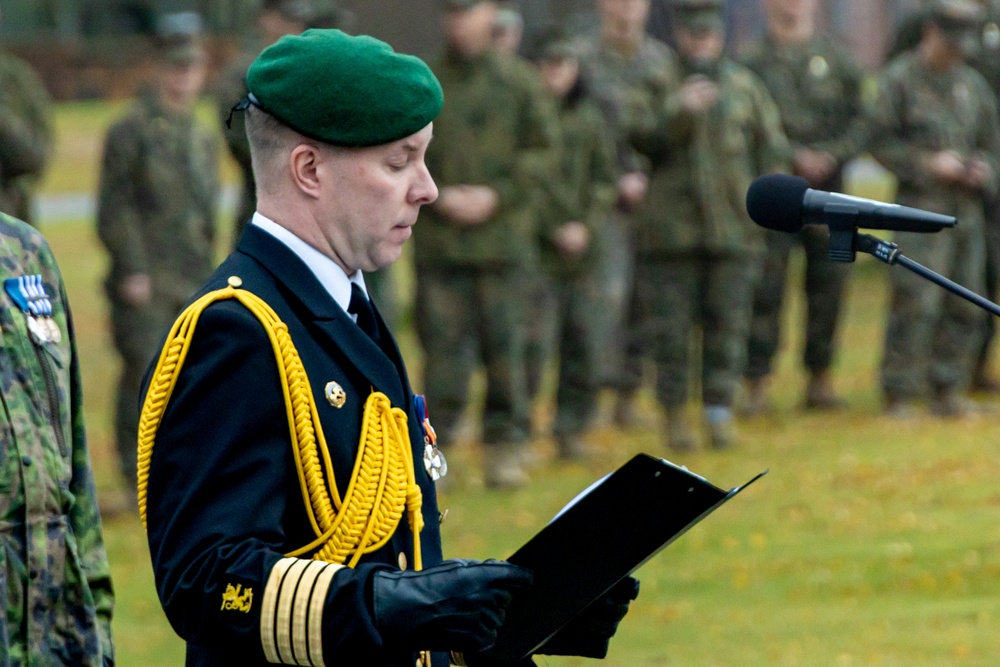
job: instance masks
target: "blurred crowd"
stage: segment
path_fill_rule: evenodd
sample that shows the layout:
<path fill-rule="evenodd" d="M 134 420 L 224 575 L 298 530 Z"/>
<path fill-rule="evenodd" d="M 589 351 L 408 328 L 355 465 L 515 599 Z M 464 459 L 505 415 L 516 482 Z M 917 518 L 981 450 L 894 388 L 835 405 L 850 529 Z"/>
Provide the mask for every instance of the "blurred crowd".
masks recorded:
<path fill-rule="evenodd" d="M 528 31 L 515 8 L 490 0 L 440 0 L 444 53 L 433 65 L 447 99 L 427 157 L 440 197 L 423 211 L 414 232 L 415 302 L 404 310 L 390 269 L 365 276 L 374 301 L 392 324 L 411 318 L 424 353 L 422 385 L 442 444 L 464 439 L 471 377 L 482 369 L 486 388 L 478 439 L 484 447 L 484 481 L 490 487 L 515 487 L 528 481 L 533 407 L 555 377 L 553 434 L 561 460 L 588 457 L 588 432 L 601 420 L 627 430 L 641 422 L 635 396 L 648 381 L 660 409 L 657 427 L 665 450 L 726 449 L 738 443 L 737 422 L 773 412 L 770 383 L 793 253 L 805 251 L 804 410 L 844 410 L 834 378 L 839 323 L 850 266 L 829 260 L 827 228 L 810 224 L 797 235 L 763 230 L 748 218 L 743 199 L 753 178 L 770 173 L 795 173 L 815 189 L 841 191 L 844 165 L 867 153 L 897 176 L 899 203 L 958 217 L 960 226 L 936 235 L 897 233 L 895 239 L 907 255 L 978 293 L 994 298 L 1000 281 L 1000 136 L 996 96 L 1000 88 L 1000 1 L 928 0 L 902 22 L 873 95 L 845 44 L 818 28 L 818 0 L 761 0 L 767 18 L 765 36 L 743 54 L 727 54 L 723 0 L 673 0 L 674 47 L 648 35 L 650 0 L 594 0 L 600 23 L 594 32 L 572 35 L 556 24 Z M 142 375 L 177 313 L 213 269 L 221 150 L 228 149 L 243 174 L 234 245 L 256 207 L 251 157 L 243 128 L 246 68 L 260 50 L 284 36 L 312 28 L 353 28 L 346 12 L 316 12 L 308 0 L 265 0 L 258 16 L 259 42 L 231 62 L 216 91 L 226 147 L 193 113 L 204 91 L 208 63 L 200 16 L 190 12 L 163 16 L 156 30 L 156 62 L 147 92 L 106 133 L 96 227 L 112 261 L 106 285 L 115 344 L 123 360 L 115 426 L 124 479 L 135 484 L 137 404 Z M 981 409 L 969 396 L 1000 392 L 987 364 L 994 323 L 985 313 L 902 269 L 893 269 L 881 374 L 885 414 L 902 420 L 925 409 L 944 418 L 960 418 Z M 24 64 L 5 54 L 0 59 L 0 210 L 28 219 L 30 196 L 52 139 L 42 85 Z"/>

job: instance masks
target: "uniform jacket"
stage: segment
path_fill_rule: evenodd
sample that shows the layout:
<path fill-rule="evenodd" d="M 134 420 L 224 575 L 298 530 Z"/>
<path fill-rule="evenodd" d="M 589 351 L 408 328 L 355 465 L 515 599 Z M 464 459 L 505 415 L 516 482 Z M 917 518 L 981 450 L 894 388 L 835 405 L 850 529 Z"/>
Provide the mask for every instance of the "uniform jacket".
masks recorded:
<path fill-rule="evenodd" d="M 264 590 L 273 566 L 285 555 L 315 539 L 309 525 L 291 449 L 286 412 L 274 354 L 264 329 L 250 312 L 236 301 L 223 301 L 207 308 L 198 324 L 187 360 L 166 410 L 152 452 L 148 490 L 148 535 L 157 588 L 165 613 L 178 634 L 188 642 L 187 665 L 249 667 L 266 665 L 259 632 Z M 379 316 L 384 350 L 377 347 L 333 300 L 302 261 L 289 249 L 266 232 L 250 225 L 237 248 L 209 279 L 202 294 L 225 287 L 230 276 L 242 278 L 242 288 L 259 296 L 275 310 L 287 327 L 308 374 L 342 496 L 350 480 L 360 436 L 363 404 L 373 389 L 385 393 L 394 406 L 406 408 L 426 523 L 421 538 L 425 568 L 442 560 L 434 485 L 423 467 L 423 435 L 416 418 L 413 397 L 398 350 Z M 356 569 L 341 569 L 334 577 L 322 610 L 323 650 L 326 665 L 413 666 L 417 657 L 411 647 L 386 647 L 376 627 L 371 606 L 372 577 L 379 568 L 397 568 L 402 553 L 413 564 L 412 539 L 405 518 L 385 547 L 363 558 Z M 254 592 L 247 611 L 222 608 L 228 586 Z M 324 399 L 325 385 L 334 380 L 346 391 L 346 404 L 338 410 Z M 444 655 L 435 657 L 435 665 L 447 665 Z"/>
<path fill-rule="evenodd" d="M 166 111 L 151 94 L 139 99 L 131 111 L 109 129 L 105 143 L 98 202 L 97 228 L 100 238 L 110 253 L 111 265 L 108 286 L 111 299 L 118 298 L 117 285 L 122 277 L 132 274 L 148 274 L 152 278 L 154 295 L 164 295 L 183 301 L 195 291 L 212 271 L 216 200 L 218 195 L 218 143 L 214 136 L 200 126 L 193 114 L 177 114 Z"/>
<path fill-rule="evenodd" d="M 6 291 L 0 292 L 0 472 L 0 599 L 7 606 L 0 618 L 0 664 L 90 667 L 114 665 L 111 631 L 113 595 L 84 428 L 80 376 L 70 316 L 60 274 L 45 239 L 25 224 L 0 214 L 0 265 L 4 279 L 40 274 L 53 308 L 53 319 L 61 334 L 59 342 L 38 342 L 29 334 L 26 315 Z"/>
<path fill-rule="evenodd" d="M 479 225 L 459 226 L 437 214 L 432 206 L 424 207 L 414 237 L 417 266 L 520 267 L 534 246 L 537 180 L 543 174 L 557 135 L 557 123 L 554 112 L 538 82 L 526 76 L 524 66 L 510 58 L 489 52 L 470 61 L 451 55 L 435 68 L 448 102 L 434 124 L 434 141 L 429 145 L 426 162 L 440 188 L 462 184 L 491 186 L 499 195 L 498 209 L 490 219 Z"/>
<path fill-rule="evenodd" d="M 30 196 L 35 183 L 42 173 L 52 144 L 53 133 L 50 115 L 51 102 L 44 85 L 32 69 L 23 61 L 11 55 L 0 53 L 0 211 L 30 222 L 31 205 Z"/>
<path fill-rule="evenodd" d="M 689 114 L 681 105 L 679 91 L 672 92 L 646 126 L 633 132 L 633 145 L 652 160 L 653 168 L 647 201 L 638 213 L 636 223 L 638 256 L 652 257 L 703 252 L 734 255 L 758 252 L 762 241 L 762 229 L 753 223 L 746 212 L 745 195 L 752 180 L 760 175 L 786 169 L 790 151 L 777 108 L 762 82 L 746 68 L 727 60 L 722 60 L 715 75 L 720 91 L 719 101 L 713 108 L 698 114 Z"/>
<path fill-rule="evenodd" d="M 878 97 L 871 109 L 872 155 L 899 179 L 898 203 L 958 217 L 971 223 L 982 219 L 983 195 L 997 192 L 997 177 L 1000 173 L 1000 130 L 998 126 L 996 101 L 985 80 L 969 66 L 961 65 L 946 73 L 933 72 L 924 66 L 917 52 L 905 53 L 889 64 L 880 79 Z M 927 162 L 932 155 L 941 150 L 954 150 L 964 159 L 980 158 L 992 165 L 994 177 L 983 190 L 977 191 L 938 182 L 928 171 Z"/>

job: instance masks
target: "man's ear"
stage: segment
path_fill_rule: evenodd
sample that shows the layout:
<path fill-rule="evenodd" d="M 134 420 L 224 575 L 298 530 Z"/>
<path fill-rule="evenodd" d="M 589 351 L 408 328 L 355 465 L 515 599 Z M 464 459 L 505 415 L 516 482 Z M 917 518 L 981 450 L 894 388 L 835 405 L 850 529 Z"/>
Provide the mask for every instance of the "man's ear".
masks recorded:
<path fill-rule="evenodd" d="M 320 196 L 320 186 L 319 169 L 324 157 L 320 149 L 314 145 L 303 143 L 295 147 L 288 158 L 292 181 L 301 192 L 314 199 Z"/>

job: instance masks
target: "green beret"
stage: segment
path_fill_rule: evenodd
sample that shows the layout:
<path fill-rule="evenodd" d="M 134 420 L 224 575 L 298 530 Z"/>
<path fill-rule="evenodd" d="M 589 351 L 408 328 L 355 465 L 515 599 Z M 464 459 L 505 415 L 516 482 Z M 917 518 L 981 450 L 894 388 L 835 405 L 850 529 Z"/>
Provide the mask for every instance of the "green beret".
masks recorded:
<path fill-rule="evenodd" d="M 437 117 L 443 105 L 443 92 L 439 82 L 427 65 L 417 57 L 397 53 L 387 44 L 368 36 L 350 36 L 336 29 L 310 29 L 299 35 L 286 35 L 264 50 L 250 66 L 246 78 L 250 102 L 300 134 L 322 142 L 345 147 L 363 147 L 390 143 L 420 131 Z"/>

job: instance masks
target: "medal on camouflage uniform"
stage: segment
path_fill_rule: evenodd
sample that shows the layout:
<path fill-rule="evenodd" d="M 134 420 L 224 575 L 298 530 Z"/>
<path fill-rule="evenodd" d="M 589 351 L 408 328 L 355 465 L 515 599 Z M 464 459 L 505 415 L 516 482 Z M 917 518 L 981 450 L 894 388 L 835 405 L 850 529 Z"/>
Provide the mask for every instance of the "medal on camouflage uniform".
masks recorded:
<path fill-rule="evenodd" d="M 61 330 L 52 317 L 53 310 L 51 299 L 46 293 L 42 276 L 37 274 L 5 279 L 4 284 L 5 291 L 26 316 L 28 329 L 33 339 L 37 344 L 52 343 L 59 343 L 62 338 Z"/>
<path fill-rule="evenodd" d="M 437 481 L 446 475 L 448 471 L 446 458 L 436 445 L 436 433 L 430 422 L 425 397 L 421 395 L 416 395 L 414 400 L 418 419 L 424 434 L 424 465 L 427 472 L 433 481 Z"/>

